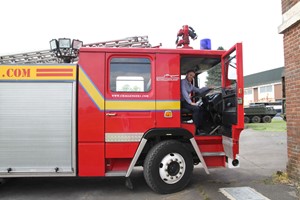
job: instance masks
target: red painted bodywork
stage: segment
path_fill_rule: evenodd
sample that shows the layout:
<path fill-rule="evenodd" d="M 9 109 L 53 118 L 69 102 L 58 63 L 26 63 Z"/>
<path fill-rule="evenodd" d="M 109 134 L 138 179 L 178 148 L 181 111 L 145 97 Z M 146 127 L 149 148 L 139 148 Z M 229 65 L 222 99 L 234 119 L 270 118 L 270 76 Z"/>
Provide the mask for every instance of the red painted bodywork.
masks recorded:
<path fill-rule="evenodd" d="M 157 54 L 156 57 L 156 78 L 165 76 L 166 74 L 173 75 L 179 75 L 180 73 L 180 58 L 178 54 Z M 180 88 L 180 76 L 178 76 L 179 80 L 177 81 L 156 81 L 156 100 L 158 101 L 162 101 L 171 100 L 180 101 L 180 90 L 177 88 Z M 178 110 L 173 112 L 173 117 L 171 118 L 165 118 L 164 116 L 164 112 L 162 111 L 157 111 L 156 114 L 156 126 L 159 127 L 180 127 L 180 111 Z"/>
<path fill-rule="evenodd" d="M 98 109 L 83 87 L 79 82 L 78 85 L 78 142 L 78 176 L 104 176 L 105 172 L 105 156 L 104 141 L 104 112 Z M 80 58 L 79 66 L 83 69 L 90 79 L 94 84 L 100 91 L 104 91 L 104 69 L 105 53 L 96 53 L 96 52 L 92 54 L 84 54 L 83 52 Z"/>
<path fill-rule="evenodd" d="M 182 124 L 180 118 L 180 109 L 172 110 L 172 118 L 165 118 L 163 110 L 133 111 L 113 111 L 114 117 L 108 116 L 112 111 L 106 109 L 106 101 L 117 101 L 121 99 L 131 101 L 136 100 L 132 98 L 121 98 L 113 96 L 116 93 L 109 90 L 109 64 L 111 59 L 115 57 L 134 58 L 145 57 L 151 59 L 151 69 L 152 89 L 147 94 L 147 98 L 140 97 L 139 101 L 147 100 L 156 102 L 173 101 L 180 102 L 180 58 L 183 56 L 202 56 L 208 58 L 216 58 L 223 59 L 232 51 L 237 49 L 238 71 L 238 86 L 239 90 L 238 97 L 243 99 L 243 81 L 241 44 L 238 44 L 227 52 L 218 50 L 167 49 L 147 48 L 143 49 L 135 48 L 81 48 L 78 66 L 81 68 L 105 101 L 103 107 L 97 105 L 80 82 L 78 82 L 78 146 L 78 176 L 105 176 L 106 172 L 127 170 L 140 142 L 105 143 L 105 133 L 144 133 L 153 128 L 183 128 L 194 134 L 195 128 L 193 124 Z M 195 136 L 196 141 L 202 152 L 224 152 L 222 141 L 222 136 Z M 239 151 L 238 142 L 240 133 L 243 129 L 243 110 L 242 105 L 238 105 L 238 110 L 239 114 L 238 119 L 238 124 L 232 127 L 232 136 L 234 143 L 233 147 L 234 157 Z M 225 167 L 225 156 L 204 156 L 207 166 L 214 167 Z M 167 75 L 172 75 L 179 76 L 178 80 L 174 81 L 156 81 L 156 79 Z M 223 73 L 222 85 L 226 87 L 230 84 Z M 225 73 L 226 66 L 222 59 L 222 68 Z M 80 73 L 78 79 L 81 80 Z"/>

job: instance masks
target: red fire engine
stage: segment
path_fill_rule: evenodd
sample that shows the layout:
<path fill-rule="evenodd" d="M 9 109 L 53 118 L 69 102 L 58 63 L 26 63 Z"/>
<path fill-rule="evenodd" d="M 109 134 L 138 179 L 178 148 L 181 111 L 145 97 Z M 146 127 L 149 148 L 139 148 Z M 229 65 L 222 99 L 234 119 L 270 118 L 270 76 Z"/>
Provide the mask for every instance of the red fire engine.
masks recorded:
<path fill-rule="evenodd" d="M 127 185 L 131 183 L 129 178 L 135 166 L 143 166 L 145 180 L 150 188 L 159 193 L 171 193 L 183 189 L 188 183 L 192 176 L 194 165 L 200 164 L 208 174 L 211 167 L 238 167 L 239 141 L 240 134 L 244 127 L 242 45 L 238 43 L 228 50 L 191 49 L 184 40 L 179 42 L 185 47 L 173 49 L 153 48 L 146 45 L 142 48 L 82 47 L 79 52 L 78 64 L 54 64 L 50 62 L 45 64 L 26 64 L 26 59 L 16 64 L 7 64 L 1 56 L 0 78 L 0 178 L 23 177 L 63 176 L 84 177 L 122 176 L 127 178 Z M 200 87 L 205 84 L 214 85 L 215 89 L 204 96 L 193 96 L 205 112 L 206 118 L 202 123 L 206 131 L 205 135 L 195 135 L 195 127 L 190 115 L 180 108 L 180 83 L 187 71 L 192 69 L 196 71 L 195 86 Z M 6 60 L 18 59 L 16 55 Z"/>

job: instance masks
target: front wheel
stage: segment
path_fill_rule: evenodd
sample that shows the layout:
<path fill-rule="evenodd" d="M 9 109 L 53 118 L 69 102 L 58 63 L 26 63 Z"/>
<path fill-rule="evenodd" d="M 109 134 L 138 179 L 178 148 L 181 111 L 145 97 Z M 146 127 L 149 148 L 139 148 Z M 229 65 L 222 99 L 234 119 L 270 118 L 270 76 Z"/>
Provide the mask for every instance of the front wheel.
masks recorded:
<path fill-rule="evenodd" d="M 159 143 L 154 146 L 149 152 L 144 162 L 144 176 L 147 183 L 152 190 L 159 193 L 166 194 L 180 191 L 188 184 L 191 178 L 192 173 L 193 169 L 193 161 L 191 153 L 185 148 L 183 144 L 177 141 L 173 140 L 167 140 Z"/>

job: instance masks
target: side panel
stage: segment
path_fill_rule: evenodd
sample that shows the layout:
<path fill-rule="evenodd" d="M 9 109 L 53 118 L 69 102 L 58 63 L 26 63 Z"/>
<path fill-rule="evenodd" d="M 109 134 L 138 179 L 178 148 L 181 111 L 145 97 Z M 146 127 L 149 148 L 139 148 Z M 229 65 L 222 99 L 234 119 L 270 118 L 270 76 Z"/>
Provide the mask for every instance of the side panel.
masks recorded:
<path fill-rule="evenodd" d="M 157 98 L 156 105 L 156 111 L 157 127 L 180 127 L 180 66 L 180 59 L 179 54 L 157 54 L 156 57 L 156 100 Z M 166 116 L 166 112 L 170 113 Z"/>
<path fill-rule="evenodd" d="M 119 142 L 121 143 L 115 142 L 117 143 L 106 143 L 106 153 L 105 157 L 108 158 L 133 158 L 139 144 L 138 142 L 134 143 L 124 143 L 126 144 Z"/>
<path fill-rule="evenodd" d="M 0 167 L 0 176 L 8 177 L 29 176 L 75 176 L 76 172 L 76 134 L 75 118 L 76 116 L 76 67 L 68 65 L 58 66 L 44 65 L 16 66 L 13 65 L 9 66 L 0 66 Z"/>
<path fill-rule="evenodd" d="M 78 65 L 79 65 L 78 102 L 78 147 L 79 145 L 78 154 L 78 172 L 79 176 L 104 176 L 105 167 L 104 163 L 104 100 L 103 96 L 105 75 L 105 53 L 99 53 L 81 52 Z"/>

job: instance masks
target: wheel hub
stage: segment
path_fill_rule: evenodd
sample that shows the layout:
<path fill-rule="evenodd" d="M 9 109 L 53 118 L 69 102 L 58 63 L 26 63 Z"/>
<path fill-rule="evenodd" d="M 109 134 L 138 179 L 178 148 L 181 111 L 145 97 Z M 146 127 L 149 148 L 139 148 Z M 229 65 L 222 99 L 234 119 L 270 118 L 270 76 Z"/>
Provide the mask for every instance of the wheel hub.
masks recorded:
<path fill-rule="evenodd" d="M 185 172 L 186 166 L 184 159 L 180 154 L 176 153 L 169 153 L 171 154 L 167 154 L 162 160 L 160 164 L 159 173 L 161 178 L 165 183 L 170 184 L 174 184 L 178 182 L 183 176 Z"/>
<path fill-rule="evenodd" d="M 179 166 L 178 162 L 174 162 L 174 161 L 170 163 L 168 167 L 167 171 L 171 176 L 175 176 L 180 170 L 180 164 Z"/>

